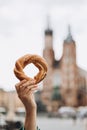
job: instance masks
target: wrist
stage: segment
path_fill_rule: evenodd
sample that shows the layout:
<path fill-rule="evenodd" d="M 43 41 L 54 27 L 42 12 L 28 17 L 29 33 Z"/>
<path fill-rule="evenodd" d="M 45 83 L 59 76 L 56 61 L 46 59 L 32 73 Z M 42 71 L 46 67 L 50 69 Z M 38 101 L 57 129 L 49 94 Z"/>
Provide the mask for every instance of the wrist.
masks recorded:
<path fill-rule="evenodd" d="M 37 125 L 36 124 L 36 109 L 31 110 L 33 111 L 26 111 L 25 122 L 25 130 L 30 130 L 28 129 L 32 130 L 36 130 Z"/>
<path fill-rule="evenodd" d="M 31 108 L 27 109 L 29 108 L 26 108 L 26 115 L 29 116 L 36 113 L 37 110 L 36 107 L 32 107 L 34 108 L 29 109 Z"/>
<path fill-rule="evenodd" d="M 36 102 L 35 104 L 30 104 L 26 103 L 28 104 L 24 104 L 26 111 L 32 110 L 36 110 L 37 108 Z"/>

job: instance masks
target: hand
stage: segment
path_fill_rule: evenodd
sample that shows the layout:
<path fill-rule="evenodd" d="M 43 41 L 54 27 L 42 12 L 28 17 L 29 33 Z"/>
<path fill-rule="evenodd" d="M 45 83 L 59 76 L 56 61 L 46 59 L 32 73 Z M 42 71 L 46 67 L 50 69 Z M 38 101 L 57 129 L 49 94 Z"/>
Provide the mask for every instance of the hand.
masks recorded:
<path fill-rule="evenodd" d="M 25 81 L 27 80 L 23 80 L 21 81 L 15 85 L 18 96 L 24 105 L 26 110 L 26 112 L 27 112 L 31 113 L 33 109 L 34 111 L 36 108 L 36 104 L 33 93 L 36 89 L 37 91 L 37 85 L 33 85 L 35 84 L 35 80 Z"/>

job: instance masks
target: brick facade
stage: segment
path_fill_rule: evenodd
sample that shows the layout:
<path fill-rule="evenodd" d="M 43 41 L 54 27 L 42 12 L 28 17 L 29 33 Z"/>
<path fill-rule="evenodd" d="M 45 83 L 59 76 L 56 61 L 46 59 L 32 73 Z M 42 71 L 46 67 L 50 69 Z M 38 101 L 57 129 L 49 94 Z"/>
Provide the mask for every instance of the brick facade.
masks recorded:
<path fill-rule="evenodd" d="M 46 60 L 48 64 L 49 67 L 47 77 L 44 79 L 43 84 L 43 91 L 41 94 L 41 96 L 43 103 L 47 105 L 51 103 L 52 94 L 56 85 L 59 89 L 57 90 L 60 91 L 61 97 L 62 97 L 63 105 L 74 106 L 87 105 L 87 99 L 86 101 L 87 95 L 86 97 L 87 83 L 87 72 L 79 67 L 78 67 L 76 59 L 76 44 L 72 37 L 70 30 L 70 27 L 68 30 L 68 34 L 66 39 L 64 40 L 63 47 L 62 57 L 58 60 L 55 59 L 55 53 L 53 47 L 53 32 L 52 30 L 48 28 L 45 32 L 45 43 L 43 51 L 43 56 Z"/>

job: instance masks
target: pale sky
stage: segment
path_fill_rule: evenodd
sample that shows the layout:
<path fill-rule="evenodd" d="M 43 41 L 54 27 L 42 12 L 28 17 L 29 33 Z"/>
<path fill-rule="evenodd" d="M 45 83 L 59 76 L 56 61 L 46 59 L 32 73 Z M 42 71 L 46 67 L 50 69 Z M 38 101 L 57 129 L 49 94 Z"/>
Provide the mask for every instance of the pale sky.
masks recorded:
<path fill-rule="evenodd" d="M 87 70 L 87 61 L 86 57 L 87 53 L 87 0 L 0 0 L 0 60 L 0 85 L 3 89 L 8 90 L 14 90 L 15 83 L 19 82 L 18 81 L 13 72 L 15 61 L 20 57 L 28 53 L 31 54 L 37 54 L 42 56 L 42 52 L 44 45 L 44 31 L 46 27 L 47 21 L 47 15 L 51 16 L 50 17 L 50 27 L 53 29 L 54 33 L 54 37 L 53 44 L 55 52 L 56 57 L 57 59 L 61 57 L 62 53 L 62 48 L 63 40 L 66 38 L 67 34 L 67 28 L 68 24 L 70 24 L 73 38 L 76 42 L 77 50 L 77 65 L 86 70 Z M 35 67 L 31 65 L 29 65 L 25 70 L 26 74 L 28 74 L 33 77 L 37 71 Z"/>

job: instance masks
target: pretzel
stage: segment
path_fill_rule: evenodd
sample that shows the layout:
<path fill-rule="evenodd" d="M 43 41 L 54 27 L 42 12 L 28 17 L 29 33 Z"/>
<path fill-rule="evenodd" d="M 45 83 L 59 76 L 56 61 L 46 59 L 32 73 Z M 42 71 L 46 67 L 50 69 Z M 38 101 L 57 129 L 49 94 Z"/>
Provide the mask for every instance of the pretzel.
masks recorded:
<path fill-rule="evenodd" d="M 44 79 L 47 74 L 47 64 L 44 58 L 43 58 L 38 55 L 26 54 L 28 55 L 25 55 L 17 60 L 15 64 L 14 73 L 15 75 L 20 81 L 26 79 L 26 80 L 30 80 L 35 79 L 35 84 L 38 83 Z M 31 63 L 32 63 L 37 67 L 39 71 L 35 77 L 34 75 L 34 78 L 29 77 L 24 73 L 23 69 L 24 69 L 26 65 L 30 64 Z"/>

